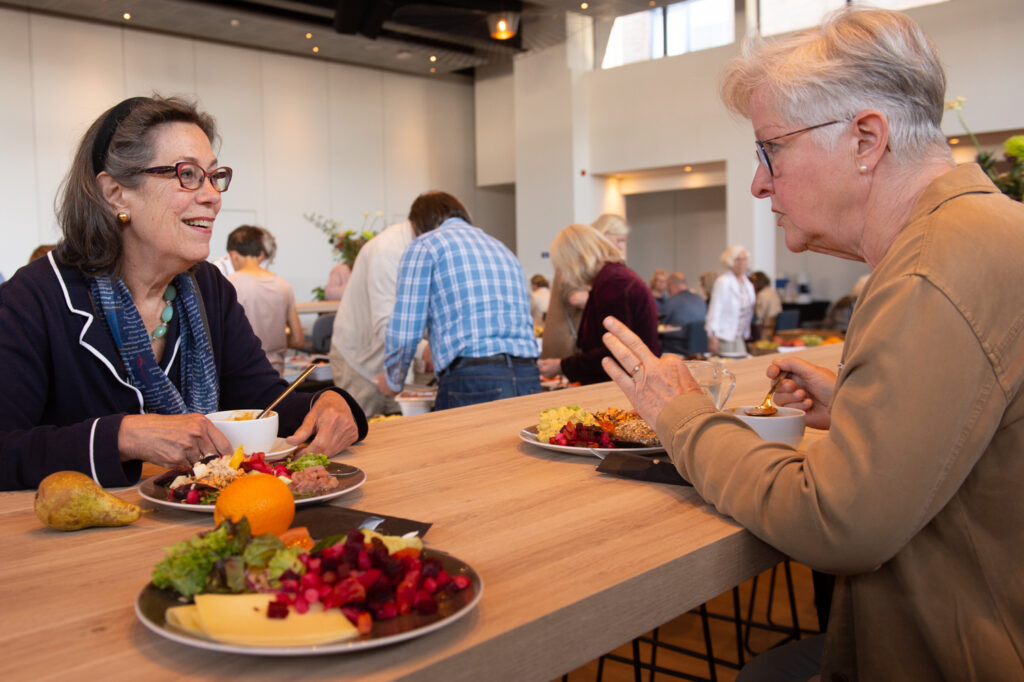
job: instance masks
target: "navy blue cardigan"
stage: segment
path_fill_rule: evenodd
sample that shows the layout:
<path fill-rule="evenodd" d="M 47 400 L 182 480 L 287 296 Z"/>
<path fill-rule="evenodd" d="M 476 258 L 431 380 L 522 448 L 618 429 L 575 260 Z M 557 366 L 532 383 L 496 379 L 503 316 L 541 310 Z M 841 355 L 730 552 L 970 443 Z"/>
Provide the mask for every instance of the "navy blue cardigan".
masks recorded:
<path fill-rule="evenodd" d="M 96 316 L 86 280 L 79 271 L 60 262 L 53 252 L 20 269 L 0 290 L 0 490 L 34 488 L 47 474 L 64 469 L 83 472 L 104 486 L 123 486 L 137 483 L 141 473 L 141 461 L 121 462 L 117 444 L 122 416 L 144 412 L 141 393 L 130 384 L 120 358 L 103 320 Z M 203 261 L 194 268 L 209 324 L 215 362 L 220 378 L 220 409 L 256 408 L 267 405 L 287 386 L 267 360 L 230 283 L 216 268 Z M 294 391 L 278 408 L 281 436 L 291 435 L 298 428 L 316 396 Z M 179 335 L 176 315 L 168 331 L 164 355 L 160 363 L 176 386 L 180 386 Z M 335 389 L 346 398 L 358 425 L 359 440 L 367 434 L 367 419 L 357 403 L 346 392 Z"/>

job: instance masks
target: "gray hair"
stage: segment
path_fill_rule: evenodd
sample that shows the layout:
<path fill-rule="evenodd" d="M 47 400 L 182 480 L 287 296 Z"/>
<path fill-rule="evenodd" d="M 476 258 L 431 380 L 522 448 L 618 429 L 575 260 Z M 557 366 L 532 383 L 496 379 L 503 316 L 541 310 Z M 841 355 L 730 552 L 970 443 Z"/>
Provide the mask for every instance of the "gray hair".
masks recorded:
<path fill-rule="evenodd" d="M 749 262 L 750 258 L 749 252 L 745 247 L 738 245 L 733 245 L 724 250 L 720 256 L 720 261 L 726 268 L 731 269 L 733 266 L 736 259 L 742 256 L 746 256 Z"/>
<path fill-rule="evenodd" d="M 728 109 L 749 119 L 753 91 L 763 85 L 779 115 L 796 126 L 814 125 L 834 120 L 849 121 L 857 112 L 870 108 L 881 112 L 889 122 L 889 149 L 901 160 L 924 154 L 950 156 L 950 152 L 941 128 L 946 86 L 945 75 L 933 44 L 917 24 L 902 13 L 884 10 L 849 7 L 830 13 L 821 25 L 770 43 L 758 37 L 745 41 L 742 54 L 730 62 L 722 77 L 721 96 Z M 842 133 L 841 126 L 825 126 L 809 132 L 817 144 L 832 149 Z"/>

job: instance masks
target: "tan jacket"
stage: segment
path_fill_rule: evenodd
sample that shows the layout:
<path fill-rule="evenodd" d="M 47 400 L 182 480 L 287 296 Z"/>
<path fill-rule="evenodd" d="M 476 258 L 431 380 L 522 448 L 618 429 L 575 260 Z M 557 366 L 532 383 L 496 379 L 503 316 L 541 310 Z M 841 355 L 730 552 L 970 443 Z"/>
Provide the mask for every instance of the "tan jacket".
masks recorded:
<path fill-rule="evenodd" d="M 731 415 L 714 412 L 700 395 L 679 396 L 660 414 L 656 428 L 679 470 L 707 500 L 783 552 L 815 568 L 839 574 L 828 629 L 823 680 L 1024 680 L 1024 339 L 1024 206 L 1000 194 L 974 164 L 953 169 L 927 187 L 906 225 L 870 278 L 851 321 L 831 410 L 832 430 L 805 452 L 763 442 Z"/>

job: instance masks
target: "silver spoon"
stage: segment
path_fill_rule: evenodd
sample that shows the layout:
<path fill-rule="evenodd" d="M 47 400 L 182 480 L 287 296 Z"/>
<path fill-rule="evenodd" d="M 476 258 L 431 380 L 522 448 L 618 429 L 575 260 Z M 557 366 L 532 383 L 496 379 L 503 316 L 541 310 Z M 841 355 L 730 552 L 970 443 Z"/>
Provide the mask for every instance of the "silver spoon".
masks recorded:
<path fill-rule="evenodd" d="M 318 364 L 310 364 L 272 403 L 257 416 L 257 420 L 263 418 L 289 394 L 313 371 L 317 368 Z"/>
<path fill-rule="evenodd" d="M 780 372 L 772 384 L 764 400 L 759 406 L 747 408 L 745 413 L 751 416 L 770 416 L 776 413 L 777 409 L 772 400 L 772 397 L 783 379 L 789 376 L 788 372 Z"/>

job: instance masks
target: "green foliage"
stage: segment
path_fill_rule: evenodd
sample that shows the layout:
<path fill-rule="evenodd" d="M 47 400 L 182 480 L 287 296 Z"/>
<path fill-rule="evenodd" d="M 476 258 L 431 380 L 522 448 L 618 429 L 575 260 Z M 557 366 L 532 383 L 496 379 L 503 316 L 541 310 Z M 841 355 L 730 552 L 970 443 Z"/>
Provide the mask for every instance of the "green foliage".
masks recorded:
<path fill-rule="evenodd" d="M 371 221 L 370 212 L 363 212 L 364 224 L 362 230 L 341 230 L 341 222 L 326 218 L 319 214 L 304 214 L 304 218 L 311 223 L 327 236 L 332 248 L 334 259 L 351 267 L 363 246 L 377 234 L 372 229 L 378 221 L 383 221 L 383 211 L 377 211 Z M 316 300 L 323 300 L 322 296 Z M 318 293 L 314 289 L 314 294 Z"/>

